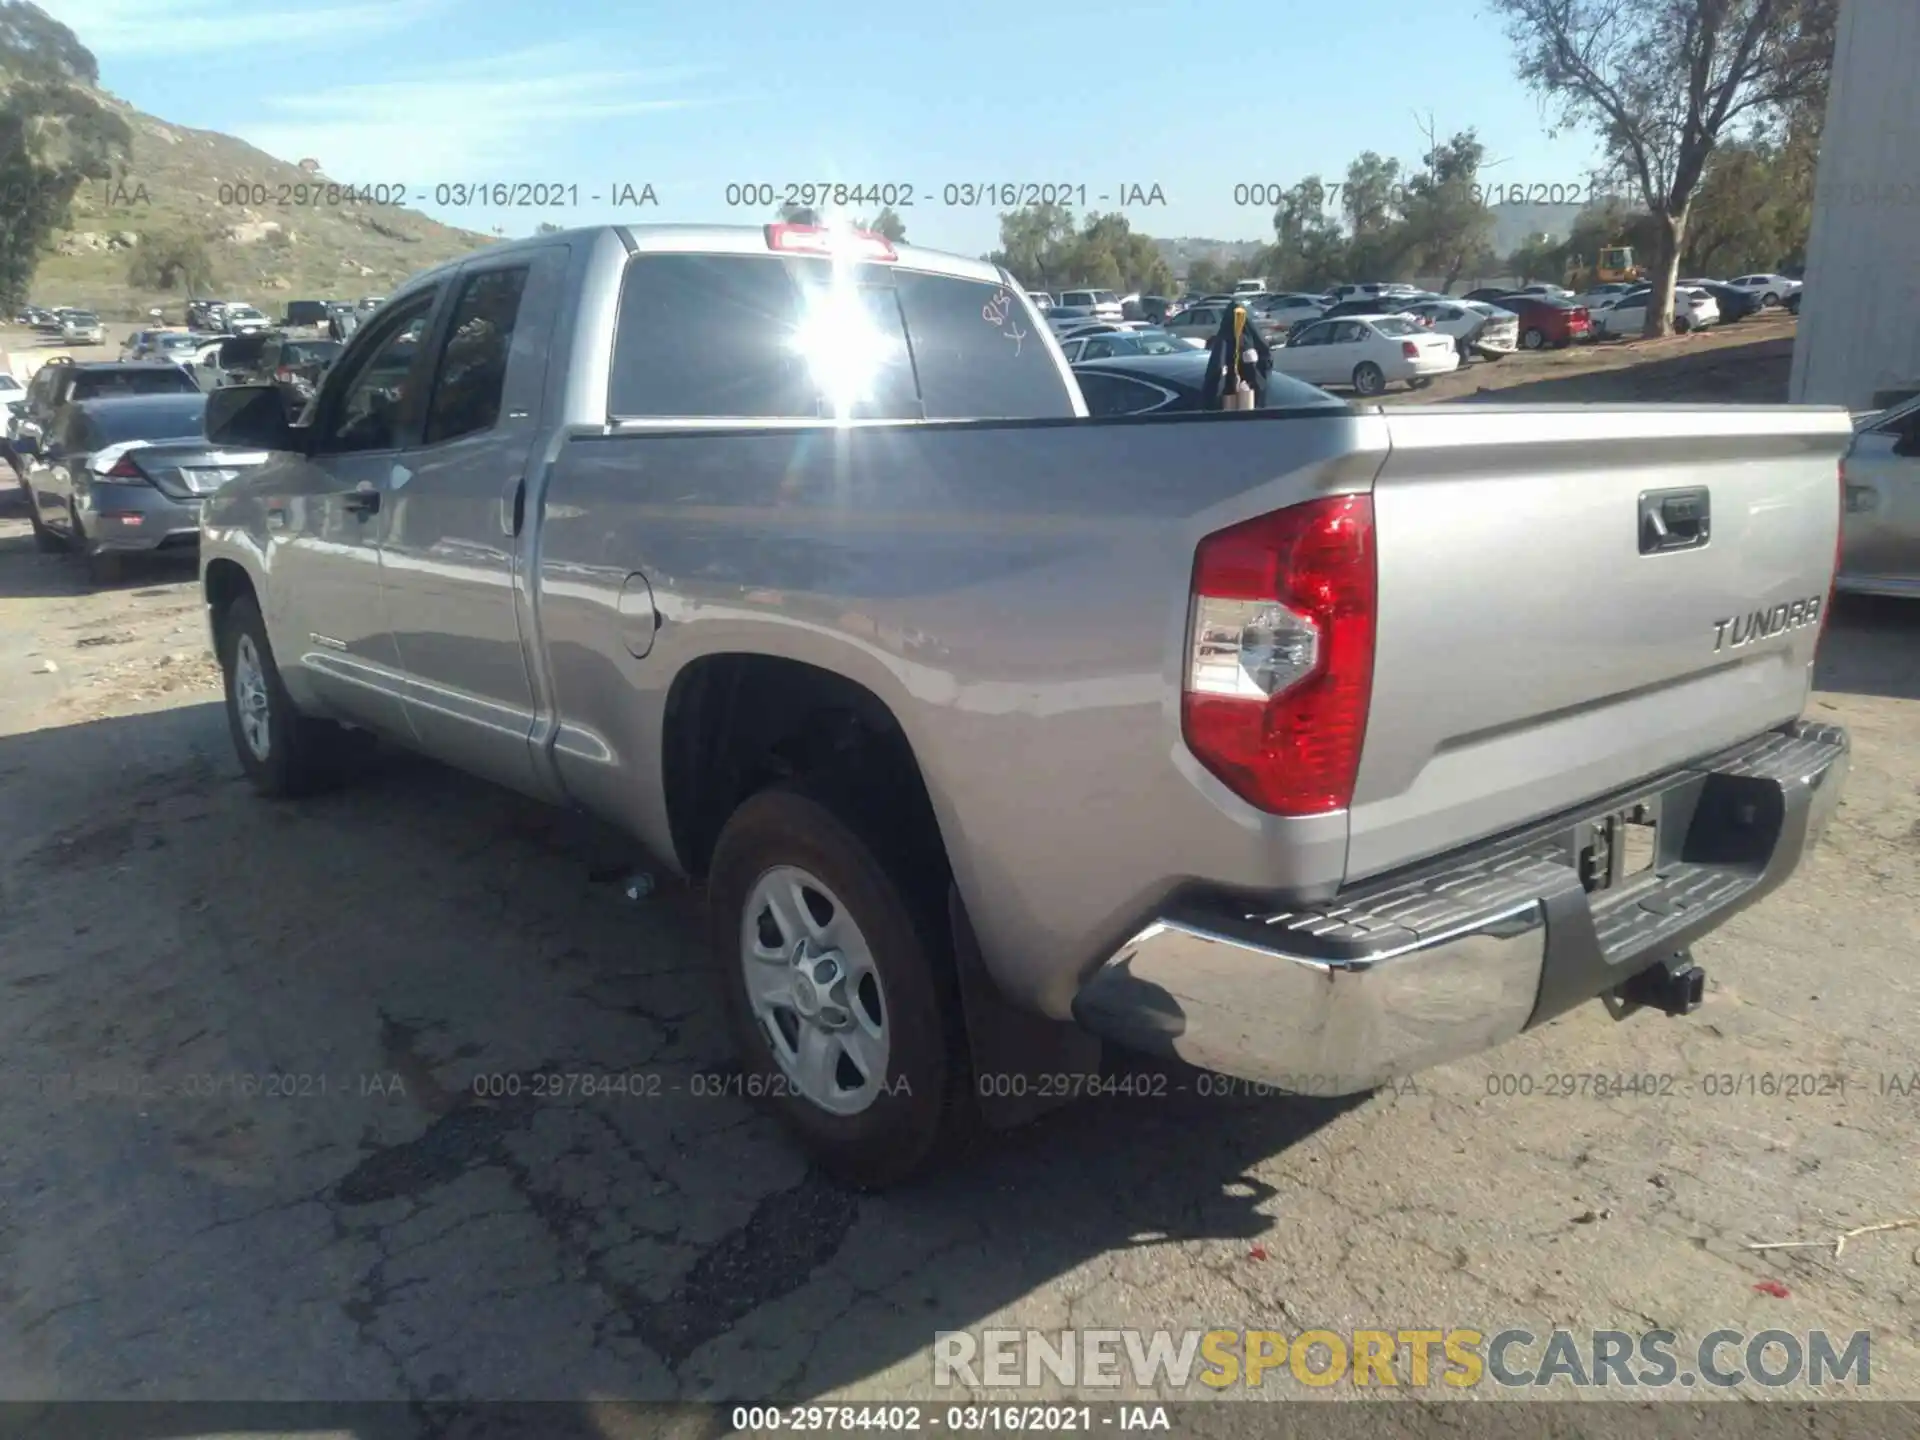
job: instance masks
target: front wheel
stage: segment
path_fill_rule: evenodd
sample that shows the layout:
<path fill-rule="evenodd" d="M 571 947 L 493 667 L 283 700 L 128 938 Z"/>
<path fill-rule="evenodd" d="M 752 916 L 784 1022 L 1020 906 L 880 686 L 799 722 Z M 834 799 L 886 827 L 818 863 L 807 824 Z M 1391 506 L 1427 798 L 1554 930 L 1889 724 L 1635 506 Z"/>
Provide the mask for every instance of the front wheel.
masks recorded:
<path fill-rule="evenodd" d="M 1371 362 L 1364 362 L 1357 366 L 1352 375 L 1353 388 L 1362 396 L 1377 396 L 1384 392 L 1386 382 L 1384 373 L 1379 366 Z"/>
<path fill-rule="evenodd" d="M 912 845 L 885 842 L 869 809 L 832 793 L 812 794 L 804 788 L 767 790 L 749 798 L 731 815 L 718 841 L 710 870 L 711 941 L 749 1096 L 764 1101 L 788 1123 L 814 1158 L 836 1178 L 862 1189 L 883 1189 L 931 1166 L 958 1142 L 967 1110 L 965 1058 L 949 942 L 929 884 L 911 872 Z"/>
<path fill-rule="evenodd" d="M 256 602 L 242 597 L 229 606 L 219 628 L 219 659 L 223 668 L 229 730 L 244 771 L 260 794 L 278 798 L 308 794 L 340 782 L 371 745 L 369 736 L 298 713 L 281 680 Z"/>
<path fill-rule="evenodd" d="M 1546 337 L 1544 332 L 1536 327 L 1530 327 L 1523 333 L 1522 344 L 1527 350 L 1542 350 L 1546 344 Z"/>

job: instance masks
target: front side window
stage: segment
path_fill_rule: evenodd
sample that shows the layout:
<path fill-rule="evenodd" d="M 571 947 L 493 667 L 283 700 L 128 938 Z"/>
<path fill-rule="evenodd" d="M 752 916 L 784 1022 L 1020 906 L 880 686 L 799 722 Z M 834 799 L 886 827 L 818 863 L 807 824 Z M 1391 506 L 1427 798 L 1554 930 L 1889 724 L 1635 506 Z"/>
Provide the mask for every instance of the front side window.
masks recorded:
<path fill-rule="evenodd" d="M 440 356 L 425 427 L 424 442 L 428 445 L 491 429 L 497 421 L 504 393 L 510 347 L 522 296 L 530 271 L 527 266 L 481 272 L 466 279 L 458 296 Z"/>
<path fill-rule="evenodd" d="M 400 440 L 400 429 L 416 355 L 427 328 L 437 291 L 420 295 L 389 319 L 379 339 L 361 351 L 357 368 L 340 395 L 320 439 L 320 449 L 327 452 L 348 453 L 396 448 Z"/>

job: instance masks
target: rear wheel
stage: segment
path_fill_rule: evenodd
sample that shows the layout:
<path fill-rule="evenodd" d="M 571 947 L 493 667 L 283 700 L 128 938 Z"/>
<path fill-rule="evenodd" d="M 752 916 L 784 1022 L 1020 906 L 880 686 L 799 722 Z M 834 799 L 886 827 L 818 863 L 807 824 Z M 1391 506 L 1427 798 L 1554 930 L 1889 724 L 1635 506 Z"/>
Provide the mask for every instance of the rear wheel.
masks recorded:
<path fill-rule="evenodd" d="M 1522 334 L 1522 343 L 1525 348 L 1531 350 L 1539 350 L 1545 347 L 1546 337 L 1543 331 L 1536 327 L 1530 327 Z"/>
<path fill-rule="evenodd" d="M 913 839 L 891 833 L 886 801 L 863 799 L 847 787 L 805 782 L 753 795 L 733 813 L 717 842 L 710 873 L 711 940 L 749 1093 L 783 1117 L 821 1166 L 843 1182 L 871 1190 L 895 1184 L 938 1162 L 959 1143 L 967 1128 L 966 1062 L 947 927 L 935 897 L 940 888 Z"/>
<path fill-rule="evenodd" d="M 46 553 L 55 553 L 68 549 L 66 540 L 48 528 L 42 520 L 31 495 L 23 480 L 21 487 L 26 500 L 29 520 L 36 549 Z"/>
<path fill-rule="evenodd" d="M 1771 308 L 1775 307 L 1780 303 L 1778 293 L 1769 291 L 1762 295 L 1762 306 L 1766 308 Z"/>
<path fill-rule="evenodd" d="M 1352 380 L 1354 389 L 1363 396 L 1376 396 L 1384 392 L 1386 383 L 1384 373 L 1379 366 L 1371 362 L 1363 362 L 1353 371 Z"/>
<path fill-rule="evenodd" d="M 219 659 L 223 667 L 230 734 L 244 771 L 261 794 L 279 798 L 311 793 L 342 781 L 371 748 L 371 737 L 298 713 L 281 680 L 257 605 L 250 597 L 235 600 L 223 615 L 219 630 Z"/>

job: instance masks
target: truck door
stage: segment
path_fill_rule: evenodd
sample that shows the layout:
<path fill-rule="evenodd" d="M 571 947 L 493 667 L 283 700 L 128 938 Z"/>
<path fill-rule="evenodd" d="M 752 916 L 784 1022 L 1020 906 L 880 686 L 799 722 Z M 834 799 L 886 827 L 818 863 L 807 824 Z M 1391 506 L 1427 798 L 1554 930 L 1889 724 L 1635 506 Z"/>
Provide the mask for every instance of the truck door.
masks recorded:
<path fill-rule="evenodd" d="M 392 485 L 399 457 L 420 422 L 420 395 L 429 368 L 424 345 L 439 290 L 410 295 L 349 358 L 341 386 L 323 397 L 311 453 L 276 466 L 277 486 L 266 498 L 271 568 L 268 624 L 282 668 L 296 656 L 306 679 L 332 712 L 390 734 L 410 736 L 400 693 L 400 667 L 385 608 L 378 544 L 383 514 L 393 501 Z"/>
<path fill-rule="evenodd" d="M 470 262 L 456 278 L 454 298 L 432 338 L 433 370 L 420 442 L 401 457 L 381 540 L 383 573 L 412 726 L 426 752 L 523 791 L 544 795 L 529 746 L 536 702 L 523 641 L 517 582 L 518 539 L 525 523 L 525 482 L 539 428 L 551 341 L 565 285 L 569 247 L 558 245 Z"/>

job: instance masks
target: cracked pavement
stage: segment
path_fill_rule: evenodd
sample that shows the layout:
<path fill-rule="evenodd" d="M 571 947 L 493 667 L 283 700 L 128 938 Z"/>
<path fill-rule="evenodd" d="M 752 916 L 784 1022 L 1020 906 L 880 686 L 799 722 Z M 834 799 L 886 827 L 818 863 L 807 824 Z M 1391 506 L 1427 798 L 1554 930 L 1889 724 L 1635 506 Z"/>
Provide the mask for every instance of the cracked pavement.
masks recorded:
<path fill-rule="evenodd" d="M 233 760 L 189 567 L 137 568 L 123 587 L 95 593 L 63 557 L 34 554 L 17 509 L 0 513 L 0 1209 L 0 1394 L 10 1399 L 333 1401 L 931 1399 L 934 1331 L 974 1327 L 1575 1327 L 1871 1330 L 1877 1398 L 1920 1398 L 1920 1230 L 1863 1236 L 1844 1251 L 1745 1249 L 1920 1213 L 1920 606 L 1846 605 L 1829 637 L 1813 714 L 1853 728 L 1856 768 L 1833 830 L 1792 884 L 1698 948 L 1711 988 L 1700 1016 L 1611 1021 L 1596 1004 L 1501 1050 L 1347 1102 L 1205 1097 L 1177 1070 L 1164 1097 L 1094 1099 L 982 1144 L 934 1181 L 880 1198 L 847 1195 L 811 1172 L 777 1126 L 734 1093 L 692 896 L 670 882 L 636 904 L 623 891 L 635 858 L 622 838 L 422 761 L 392 756 L 352 790 L 292 806 L 257 800 Z M 1554 1096 L 1550 1075 L 1675 1075 L 1693 1095 Z M 1765 1075 L 1844 1074 L 1845 1094 L 1760 1094 Z M 1707 1075 L 1749 1077 L 1754 1092 L 1701 1097 Z"/>

